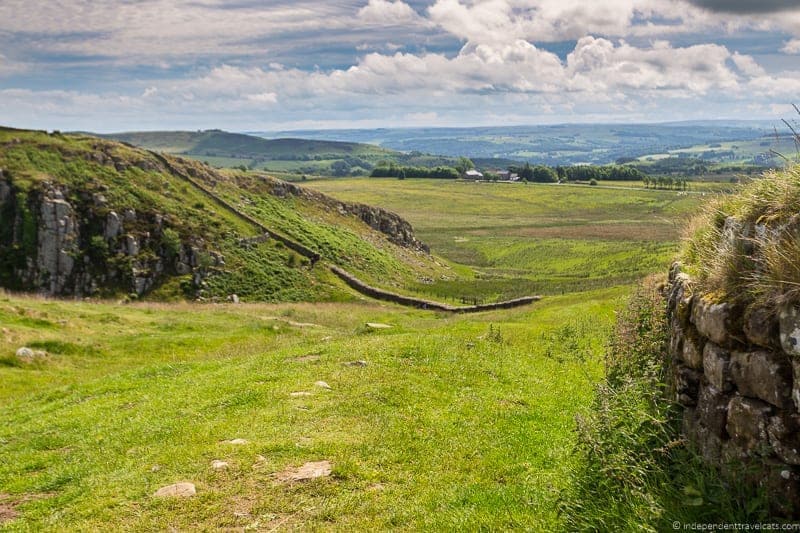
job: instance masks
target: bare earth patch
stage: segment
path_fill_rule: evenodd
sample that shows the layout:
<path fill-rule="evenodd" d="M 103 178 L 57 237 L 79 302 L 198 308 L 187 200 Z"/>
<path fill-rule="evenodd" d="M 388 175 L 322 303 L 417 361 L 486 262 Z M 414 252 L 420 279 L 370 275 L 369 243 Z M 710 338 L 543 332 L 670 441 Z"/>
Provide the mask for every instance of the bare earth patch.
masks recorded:
<path fill-rule="evenodd" d="M 0 525 L 14 520 L 20 515 L 15 509 L 13 504 L 8 502 L 0 502 Z"/>

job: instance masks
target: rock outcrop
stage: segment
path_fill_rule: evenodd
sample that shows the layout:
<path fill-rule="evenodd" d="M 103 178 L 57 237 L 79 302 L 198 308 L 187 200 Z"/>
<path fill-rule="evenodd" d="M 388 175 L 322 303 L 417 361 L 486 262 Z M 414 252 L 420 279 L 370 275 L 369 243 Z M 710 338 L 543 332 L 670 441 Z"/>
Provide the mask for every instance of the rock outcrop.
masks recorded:
<path fill-rule="evenodd" d="M 389 241 L 400 246 L 429 253 L 429 247 L 417 239 L 409 222 L 396 214 L 381 208 L 358 203 L 342 202 L 324 194 L 291 183 L 269 178 L 270 193 L 279 197 L 294 196 L 334 209 L 342 215 L 348 215 L 356 217 L 372 228 L 386 235 Z"/>
<path fill-rule="evenodd" d="M 110 209 L 104 195 L 70 191 L 61 185 L 45 182 L 38 188 L 24 191 L 16 187 L 10 176 L 0 170 L 0 220 L 3 230 L 0 234 L 0 285 L 14 289 L 36 291 L 46 295 L 83 297 L 105 292 L 124 292 L 142 296 L 151 290 L 169 274 L 191 274 L 191 291 L 200 291 L 213 268 L 225 264 L 221 254 L 206 250 L 203 241 L 189 236 L 168 246 L 164 239 L 164 217 L 158 213 L 138 212 L 133 208 L 121 206 L 115 210 Z"/>

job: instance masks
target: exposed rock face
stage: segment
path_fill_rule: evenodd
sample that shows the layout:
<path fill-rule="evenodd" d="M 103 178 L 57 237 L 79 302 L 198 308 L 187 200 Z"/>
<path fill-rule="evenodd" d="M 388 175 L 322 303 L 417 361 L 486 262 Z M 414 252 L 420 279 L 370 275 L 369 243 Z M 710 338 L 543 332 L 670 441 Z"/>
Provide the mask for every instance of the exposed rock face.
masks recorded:
<path fill-rule="evenodd" d="M 800 308 L 786 306 L 777 311 L 757 306 L 746 308 L 726 302 L 718 302 L 690 293 L 699 291 L 676 263 L 671 270 L 666 296 L 671 327 L 672 385 L 678 403 L 684 407 L 682 425 L 684 435 L 707 462 L 720 468 L 724 475 L 738 477 L 744 464 L 748 470 L 747 479 L 767 490 L 774 500 L 774 512 L 791 517 L 800 517 Z M 750 229 L 725 222 L 731 245 L 743 246 L 735 237 Z"/>
<path fill-rule="evenodd" d="M 429 253 L 429 247 L 415 238 L 412 226 L 405 220 L 396 214 L 381 208 L 356 203 L 342 202 L 321 193 L 286 182 L 275 180 L 270 180 L 270 189 L 272 194 L 279 197 L 284 197 L 291 195 L 309 200 L 337 210 L 341 215 L 349 215 L 357 217 L 372 228 L 385 234 L 391 242 L 404 247 Z"/>
<path fill-rule="evenodd" d="M 36 263 L 37 275 L 37 284 L 49 294 L 62 294 L 70 283 L 75 263 L 75 258 L 79 252 L 78 245 L 79 238 L 77 221 L 71 205 L 63 199 L 63 193 L 57 189 L 51 189 L 41 201 L 39 214 L 38 237 L 38 246 Z"/>
<path fill-rule="evenodd" d="M 196 288 L 200 289 L 209 273 L 208 265 L 201 265 L 200 255 L 206 253 L 201 242 L 182 243 L 176 258 L 153 235 L 161 235 L 165 223 L 162 215 L 151 213 L 138 213 L 133 207 L 110 211 L 106 197 L 98 192 L 71 197 L 68 190 L 50 183 L 22 195 L 14 187 L 13 182 L 0 171 L 0 228 L 0 254 L 13 259 L 4 263 L 0 272 L 0 283 L 14 289 L 35 290 L 48 295 L 71 296 L 93 295 L 102 289 L 121 289 L 140 296 L 153 289 L 163 276 L 171 273 L 191 274 Z M 224 265 L 223 257 L 215 252 L 208 252 L 213 267 Z"/>

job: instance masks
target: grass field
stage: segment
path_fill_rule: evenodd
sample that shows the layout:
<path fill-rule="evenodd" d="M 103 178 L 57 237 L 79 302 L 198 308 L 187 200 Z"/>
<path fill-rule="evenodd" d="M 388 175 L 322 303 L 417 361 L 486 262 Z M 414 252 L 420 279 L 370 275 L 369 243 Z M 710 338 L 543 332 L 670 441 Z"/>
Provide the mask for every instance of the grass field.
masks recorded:
<path fill-rule="evenodd" d="M 347 303 L 222 304 L 71 302 L 0 294 L 0 528 L 21 531 L 205 530 L 223 528 L 254 530 L 522 530 L 561 531 L 566 527 L 558 502 L 570 489 L 575 474 L 576 416 L 589 410 L 603 372 L 603 356 L 614 317 L 640 275 L 665 269 L 674 253 L 682 221 L 702 202 L 702 195 L 606 188 L 355 179 L 308 182 L 338 197 L 385 206 L 408 218 L 437 255 L 450 261 L 451 281 L 432 274 L 432 283 L 403 287 L 453 299 L 466 295 L 485 300 L 540 291 L 548 296 L 539 303 L 518 309 L 459 316 L 407 309 L 365 300 L 347 292 Z M 357 238 L 335 227 L 305 236 L 308 224 L 327 224 L 325 215 L 299 205 L 292 213 L 255 187 L 246 204 L 255 216 L 291 223 L 296 238 L 358 252 Z M 307 481 L 286 480 L 291 470 L 315 461 L 330 461 L 331 475 Z M 177 482 L 194 482 L 197 496 L 184 499 L 156 499 L 155 490 Z M 29 363 L 13 354 L 22 345 L 47 354 Z M 362 272 L 380 279 L 383 262 Z M 220 181 L 218 194 L 229 195 L 229 185 Z M 226 461 L 226 469 L 212 469 L 212 461 Z M 366 323 L 389 325 L 382 330 Z"/>
<path fill-rule="evenodd" d="M 591 384 L 600 377 L 600 355 L 615 307 L 626 287 L 555 298 L 529 308 L 464 318 L 371 304 L 306 304 L 221 306 L 75 303 L 7 296 L 0 299 L 0 354 L 0 511 L 10 530 L 192 530 L 218 528 L 349 530 L 462 530 L 522 528 L 558 530 L 555 499 L 564 485 L 573 441 L 574 414 L 591 402 Z M 282 483 L 280 472 L 309 461 L 331 461 L 332 476 L 304 482 Z M 197 484 L 196 498 L 161 500 L 151 496 L 159 487 L 183 480 Z M 11 354 L 21 344 L 49 352 L 44 360 L 22 363 Z M 391 324 L 391 329 L 371 331 L 365 322 Z M 212 470 L 213 459 L 228 462 L 227 470 Z M 248 442 L 239 446 L 225 442 L 239 437 Z M 345 366 L 353 360 L 366 360 L 366 366 Z M 331 390 L 314 385 L 325 380 Z"/>
<path fill-rule="evenodd" d="M 648 273 L 663 269 L 675 254 L 682 226 L 687 216 L 704 200 L 704 196 L 668 191 L 638 190 L 552 185 L 455 182 L 442 180 L 334 179 L 308 181 L 309 186 L 342 199 L 374 204 L 393 210 L 411 222 L 417 234 L 436 254 L 474 269 L 476 280 L 435 281 L 428 285 L 416 285 L 414 289 L 442 298 L 458 299 L 462 297 L 484 299 L 506 298 L 535 293 L 550 295 L 630 283 Z"/>

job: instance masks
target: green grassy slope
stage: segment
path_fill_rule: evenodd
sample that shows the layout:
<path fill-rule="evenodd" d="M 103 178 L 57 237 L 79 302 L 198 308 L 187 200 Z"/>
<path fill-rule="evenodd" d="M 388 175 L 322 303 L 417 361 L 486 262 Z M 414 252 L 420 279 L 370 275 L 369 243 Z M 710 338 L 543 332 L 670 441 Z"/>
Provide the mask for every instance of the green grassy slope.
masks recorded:
<path fill-rule="evenodd" d="M 470 316 L 446 316 L 376 304 L 187 305 L 74 303 L 0 296 L 0 485 L 0 502 L 19 516 L 1 525 L 14 530 L 203 530 L 231 527 L 337 530 L 443 530 L 514 529 L 559 530 L 555 500 L 565 484 L 573 441 L 574 414 L 591 402 L 591 383 L 600 376 L 599 355 L 621 289 L 551 299 L 531 308 Z M 323 459 L 333 463 L 333 476 L 307 482 L 283 483 L 277 474 L 288 468 Z M 151 496 L 159 487 L 183 480 L 197 484 L 196 498 L 162 501 Z M 21 344 L 48 351 L 49 356 L 32 363 L 20 363 L 12 354 Z M 363 324 L 378 321 L 393 328 L 372 331 Z M 212 460 L 228 461 L 228 470 L 213 471 Z M 365 360 L 368 366 L 346 366 L 353 360 Z M 314 385 L 318 379 L 329 383 L 330 391 Z M 237 438 L 247 439 L 242 446 L 224 442 Z"/>
<path fill-rule="evenodd" d="M 24 197 L 50 184 L 57 184 L 69 190 L 69 201 L 76 206 L 91 204 L 95 194 L 101 194 L 109 201 L 102 211 L 133 209 L 143 217 L 156 214 L 163 215 L 167 227 L 174 229 L 185 239 L 201 240 L 210 250 L 219 251 L 225 258 L 225 266 L 208 279 L 210 297 L 224 297 L 232 293 L 253 300 L 314 300 L 346 297 L 339 285 L 322 266 L 311 269 L 304 259 L 275 241 L 243 247 L 238 241 L 261 234 L 257 227 L 224 209 L 184 179 L 167 170 L 151 153 L 114 142 L 81 135 L 50 135 L 40 132 L 0 129 L 0 167 Z M 337 263 L 372 282 L 390 287 L 420 278 L 438 277 L 447 270 L 427 255 L 410 251 L 389 242 L 384 234 L 374 231 L 358 219 L 307 199 L 299 200 L 290 195 L 279 198 L 268 193 L 275 181 L 265 177 L 236 172 L 219 172 L 192 161 L 170 159 L 183 174 L 194 176 L 271 229 L 319 249 L 324 259 Z M 156 291 L 156 296 L 170 297 L 179 292 L 177 279 L 168 278 Z M 124 261 L 125 257 L 109 257 L 108 261 Z"/>

